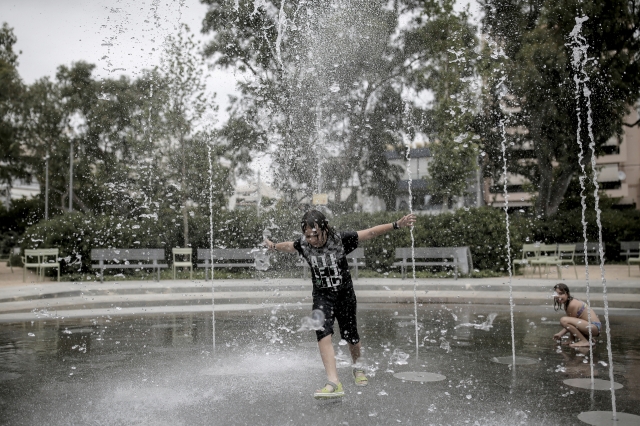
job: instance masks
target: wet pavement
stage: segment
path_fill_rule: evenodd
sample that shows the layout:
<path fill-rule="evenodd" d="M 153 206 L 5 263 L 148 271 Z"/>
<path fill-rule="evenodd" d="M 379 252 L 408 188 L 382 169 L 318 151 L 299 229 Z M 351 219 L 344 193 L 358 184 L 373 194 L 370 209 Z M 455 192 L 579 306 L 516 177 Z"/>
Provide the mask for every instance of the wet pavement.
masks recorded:
<path fill-rule="evenodd" d="M 570 387 L 562 382 L 567 379 L 589 377 L 588 350 L 578 350 L 552 342 L 561 314 L 543 306 L 518 306 L 515 315 L 516 356 L 536 360 L 535 364 L 518 366 L 514 370 L 491 359 L 511 355 L 511 330 L 508 305 L 423 305 L 418 308 L 420 347 L 416 357 L 412 304 L 360 304 L 359 327 L 365 350 L 365 363 L 370 372 L 370 386 L 361 388 L 353 385 L 347 347 L 334 338 L 340 374 L 347 395 L 341 401 L 315 401 L 311 393 L 326 382 L 313 331 L 296 332 L 303 317 L 310 313 L 306 307 L 216 313 L 216 350 L 211 346 L 214 332 L 210 313 L 153 316 L 103 317 L 79 319 L 55 319 L 4 324 L 0 330 L 0 424 L 15 425 L 49 424 L 258 425 L 290 424 L 329 425 L 399 424 L 420 425 L 579 425 L 578 415 L 584 411 L 611 410 L 611 393 Z M 640 310 L 615 309 L 610 312 L 615 380 L 624 387 L 616 391 L 616 410 L 640 416 Z M 608 380 L 608 358 L 604 333 L 594 349 L 595 377 Z M 395 372 L 432 372 L 446 376 L 444 381 L 422 383 L 397 379 Z M 497 313 L 491 327 L 479 327 L 493 313 Z"/>

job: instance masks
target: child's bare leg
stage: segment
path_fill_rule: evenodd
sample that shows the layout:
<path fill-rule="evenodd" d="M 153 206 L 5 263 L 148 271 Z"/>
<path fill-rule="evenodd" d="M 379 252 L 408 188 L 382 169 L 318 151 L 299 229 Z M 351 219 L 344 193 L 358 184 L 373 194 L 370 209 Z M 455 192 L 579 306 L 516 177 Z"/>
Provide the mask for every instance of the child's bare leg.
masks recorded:
<path fill-rule="evenodd" d="M 589 346 L 590 344 L 589 340 L 584 336 L 589 334 L 589 328 L 588 323 L 584 320 L 576 318 L 568 317 L 562 317 L 560 321 L 563 327 L 564 327 L 569 331 L 570 335 L 573 339 L 573 343 L 569 346 L 576 347 Z M 597 335 L 593 331 L 592 329 L 592 335 Z"/>
<path fill-rule="evenodd" d="M 361 343 L 359 342 L 355 344 L 353 344 L 349 343 L 349 348 L 352 359 L 353 364 L 355 364 L 360 357 L 361 355 Z"/>
<path fill-rule="evenodd" d="M 574 338 L 574 342 L 570 344 L 570 346 L 575 347 L 585 346 L 589 346 L 589 342 L 585 336 L 576 327 L 572 325 L 568 325 L 567 328 L 571 334 Z"/>
<path fill-rule="evenodd" d="M 331 335 L 327 335 L 319 341 L 318 340 L 318 345 L 323 363 L 327 376 L 328 381 L 338 384 L 339 382 L 336 365 L 335 352 L 332 344 Z"/>

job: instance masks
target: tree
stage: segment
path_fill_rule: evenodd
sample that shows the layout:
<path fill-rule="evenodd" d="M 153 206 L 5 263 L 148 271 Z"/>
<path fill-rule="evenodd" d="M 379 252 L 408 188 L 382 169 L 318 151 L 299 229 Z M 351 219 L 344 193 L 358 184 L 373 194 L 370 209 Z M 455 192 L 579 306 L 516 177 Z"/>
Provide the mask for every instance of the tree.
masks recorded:
<path fill-rule="evenodd" d="M 508 102 L 514 111 L 507 118 L 511 128 L 527 129 L 509 137 L 509 171 L 525 176 L 537 190 L 536 211 L 543 216 L 554 216 L 572 179 L 579 172 L 577 139 L 576 134 L 578 115 L 576 107 L 573 78 L 575 72 L 571 65 L 572 52 L 568 37 L 576 24 L 576 17 L 584 15 L 590 17 L 582 26 L 582 34 L 586 40 L 591 60 L 585 70 L 589 79 L 588 84 L 591 91 L 592 126 L 597 152 L 601 153 L 602 147 L 610 137 L 622 135 L 623 117 L 640 96 L 640 65 L 637 60 L 640 49 L 640 5 L 637 0 L 599 0 L 558 2 L 543 0 L 486 0 L 483 5 L 485 14 L 484 23 L 489 35 L 505 53 L 506 57 L 488 63 L 484 74 L 490 87 L 501 77 L 493 71 L 503 65 Z M 495 151 L 499 138 L 495 137 L 495 122 L 499 115 L 493 92 L 487 90 L 487 108 L 480 119 L 485 121 L 484 141 L 487 145 L 487 151 Z M 583 123 L 587 122 L 586 107 L 582 107 L 580 117 Z M 589 139 L 586 132 L 580 136 L 583 143 Z"/>
<path fill-rule="evenodd" d="M 163 89 L 166 93 L 166 103 L 164 107 L 164 155 L 167 160 L 166 176 L 175 184 L 182 215 L 184 245 L 189 246 L 189 205 L 198 194 L 192 190 L 197 186 L 192 183 L 207 181 L 206 174 L 208 167 L 208 156 L 207 147 L 202 134 L 197 134 L 198 127 L 206 126 L 203 120 L 208 112 L 211 116 L 216 109 L 212 99 L 207 95 L 203 69 L 205 65 L 198 51 L 198 47 L 187 25 L 183 25 L 176 36 L 170 34 L 166 41 L 166 48 L 162 66 L 164 81 Z"/>
<path fill-rule="evenodd" d="M 18 40 L 10 27 L 4 22 L 0 32 L 0 182 L 10 186 L 14 178 L 25 178 L 29 176 L 23 157 L 23 152 L 20 145 L 20 125 L 19 120 L 21 108 L 21 97 L 24 91 L 24 87 L 17 70 L 18 62 L 18 56 L 13 47 Z"/>
<path fill-rule="evenodd" d="M 383 1 L 358 1 L 333 6 L 327 3 L 241 1 L 235 9 L 230 2 L 211 0 L 202 31 L 213 34 L 204 52 L 213 58 L 216 64 L 225 67 L 235 66 L 239 71 L 250 73 L 253 81 L 239 84 L 242 97 L 235 100 L 231 112 L 234 120 L 246 119 L 254 146 L 270 154 L 276 165 L 275 182 L 289 200 L 294 201 L 301 190 L 307 198 L 320 187 L 335 191 L 339 203 L 343 184 L 355 175 L 370 193 L 393 193 L 400 172 L 386 161 L 383 153 L 393 146 L 401 146 L 402 117 L 400 109 L 403 72 L 408 66 L 396 39 L 400 2 L 391 11 Z M 387 105 L 391 110 L 381 111 Z"/>
<path fill-rule="evenodd" d="M 389 163 L 384 153 L 391 149 L 403 150 L 406 133 L 425 132 L 434 138 L 445 138 L 445 131 L 451 130 L 451 139 L 466 132 L 466 116 L 452 128 L 448 119 L 435 119 L 436 113 L 430 114 L 431 120 L 422 127 L 425 106 L 414 103 L 412 107 L 418 120 L 411 120 L 403 113 L 406 102 L 413 103 L 412 94 L 427 92 L 436 93 L 437 101 L 425 109 L 441 108 L 443 118 L 451 108 L 452 101 L 444 102 L 444 97 L 467 94 L 457 86 L 469 86 L 475 38 L 464 13 L 451 18 L 453 1 L 386 1 L 317 2 L 239 1 L 237 7 L 223 0 L 206 0 L 209 8 L 202 31 L 213 35 L 205 50 L 219 66 L 236 68 L 251 75 L 254 80 L 239 85 L 242 95 L 233 105 L 232 115 L 247 119 L 259 146 L 272 155 L 276 166 L 276 184 L 292 201 L 301 190 L 306 198 L 318 189 L 334 191 L 337 204 L 341 204 L 341 194 L 346 180 L 357 179 L 368 194 L 383 198 L 388 210 L 395 209 L 395 194 L 402 169 Z M 454 164 L 466 167 L 464 173 L 455 173 L 455 179 L 463 181 L 466 189 L 466 176 L 473 167 L 466 158 L 475 156 L 452 149 L 447 155 Z M 462 190 L 448 178 L 435 186 L 437 192 L 443 184 L 447 186 L 446 193 L 459 194 Z M 455 64 L 455 55 L 446 50 L 469 48 L 465 56 L 468 62 Z M 447 72 L 452 86 L 448 96 L 441 89 L 439 78 Z M 352 207 L 355 196 L 352 192 L 344 202 L 342 208 Z"/>
<path fill-rule="evenodd" d="M 476 169 L 477 147 L 473 121 L 476 111 L 477 99 L 474 84 L 477 80 L 475 69 L 477 41 L 475 35 L 475 30 L 468 21 L 468 13 L 465 11 L 458 13 L 454 11 L 454 0 L 426 1 L 422 13 L 415 18 L 415 25 L 405 36 L 408 56 L 416 59 L 411 78 L 412 87 L 418 92 L 429 91 L 433 97 L 431 105 L 424 111 L 418 111 L 415 128 L 428 136 L 431 142 L 429 145 L 433 159 L 429 165 L 428 191 L 436 201 L 441 200 L 444 211 L 448 208 L 453 197 L 459 197 L 465 194 L 471 174 Z"/>

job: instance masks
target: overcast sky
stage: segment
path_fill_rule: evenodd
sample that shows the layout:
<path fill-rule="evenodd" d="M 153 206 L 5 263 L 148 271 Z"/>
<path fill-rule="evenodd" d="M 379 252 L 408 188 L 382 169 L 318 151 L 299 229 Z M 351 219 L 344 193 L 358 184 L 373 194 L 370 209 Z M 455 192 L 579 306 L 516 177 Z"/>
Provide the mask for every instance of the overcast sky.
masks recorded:
<path fill-rule="evenodd" d="M 115 77 L 124 74 L 135 78 L 143 69 L 150 69 L 159 64 L 165 38 L 169 34 L 176 34 L 181 23 L 187 24 L 199 40 L 206 41 L 208 37 L 200 33 L 207 8 L 196 0 L 0 0 L 1 22 L 8 22 L 18 39 L 15 49 L 22 52 L 19 56 L 19 73 L 27 85 L 44 76 L 54 79 L 57 67 L 82 60 L 97 65 L 93 75 L 98 78 Z M 228 95 L 235 93 L 236 75 L 231 71 L 211 70 L 207 86 L 209 91 L 216 92 L 219 106 L 218 123 L 225 121 Z M 472 6 L 472 14 L 477 16 L 477 4 L 475 0 L 459 0 L 458 8 L 470 2 Z M 269 160 L 265 159 L 255 164 L 261 169 L 269 169 Z M 264 173 L 263 178 L 270 180 L 269 173 Z"/>
<path fill-rule="evenodd" d="M 208 38 L 200 33 L 207 8 L 197 0 L 145 0 L 139 1 L 103 0 L 0 0 L 1 20 L 13 28 L 18 40 L 15 49 L 23 52 L 19 57 L 19 72 L 24 82 L 30 84 L 44 76 L 54 77 L 58 66 L 82 60 L 97 65 L 93 75 L 99 78 L 108 77 L 116 78 L 123 73 L 133 78 L 144 69 L 150 69 L 158 65 L 166 35 L 176 33 L 181 23 L 187 24 L 198 39 L 203 41 Z M 208 89 L 218 93 L 218 102 L 223 103 L 234 90 L 236 81 L 232 72 L 213 70 L 209 79 Z"/>

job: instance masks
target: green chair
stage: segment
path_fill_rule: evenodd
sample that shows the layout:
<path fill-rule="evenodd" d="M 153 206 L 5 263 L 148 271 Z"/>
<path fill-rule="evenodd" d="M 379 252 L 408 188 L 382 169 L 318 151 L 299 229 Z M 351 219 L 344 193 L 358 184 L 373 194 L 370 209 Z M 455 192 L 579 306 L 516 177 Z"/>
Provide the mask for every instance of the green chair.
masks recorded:
<path fill-rule="evenodd" d="M 539 255 L 536 259 L 532 259 L 530 262 L 533 270 L 532 273 L 535 273 L 535 268 L 538 267 L 540 279 L 542 276 L 542 267 L 544 266 L 547 274 L 548 270 L 547 262 L 552 259 L 556 258 L 557 254 L 557 244 L 539 244 L 538 247 L 539 251 Z"/>
<path fill-rule="evenodd" d="M 513 271 L 513 275 L 515 275 L 515 268 L 517 264 L 523 268 L 523 276 L 526 277 L 526 270 L 527 266 L 531 265 L 531 261 L 537 259 L 539 256 L 540 251 L 539 249 L 539 245 L 533 244 L 523 244 L 522 253 L 522 259 L 514 259 L 512 265 Z"/>
<path fill-rule="evenodd" d="M 173 258 L 173 279 L 176 280 L 176 268 L 180 267 L 185 268 L 189 268 L 190 272 L 190 279 L 192 279 L 193 268 L 192 257 L 192 248 L 172 248 Z M 176 256 L 178 256 L 179 260 L 176 260 Z"/>
<path fill-rule="evenodd" d="M 40 273 L 42 279 L 44 282 L 44 275 L 45 269 L 50 268 L 57 268 L 57 273 L 58 283 L 60 280 L 60 265 L 58 257 L 59 255 L 59 249 L 40 249 L 39 251 L 41 256 Z"/>
<path fill-rule="evenodd" d="M 557 244 L 557 255 L 553 258 L 548 258 L 545 263 L 547 270 L 547 275 L 549 266 L 556 266 L 557 271 L 559 279 L 562 279 L 561 269 L 563 265 L 573 265 L 576 277 L 578 280 L 577 268 L 574 260 L 575 256 L 576 244 Z"/>
<path fill-rule="evenodd" d="M 41 250 L 33 249 L 26 249 L 22 257 L 23 269 L 23 282 L 26 282 L 26 272 L 28 268 L 32 268 L 36 270 L 38 277 L 40 276 L 40 267 L 42 262 L 41 259 Z"/>

